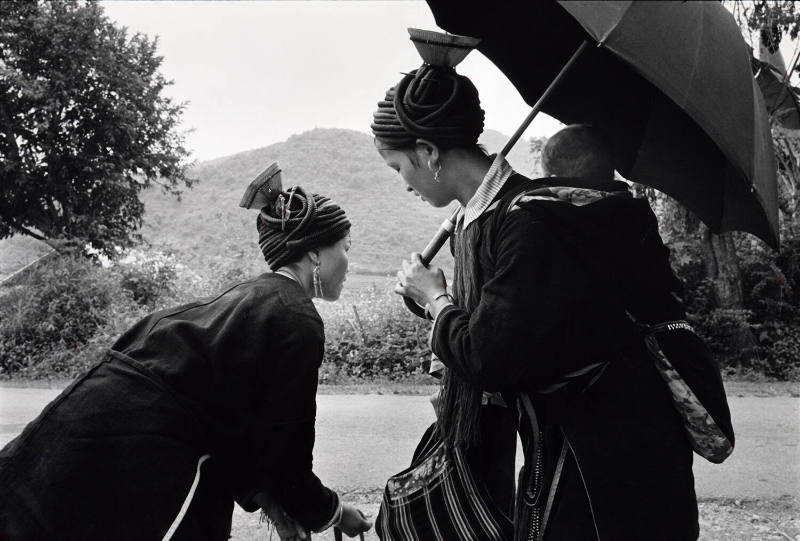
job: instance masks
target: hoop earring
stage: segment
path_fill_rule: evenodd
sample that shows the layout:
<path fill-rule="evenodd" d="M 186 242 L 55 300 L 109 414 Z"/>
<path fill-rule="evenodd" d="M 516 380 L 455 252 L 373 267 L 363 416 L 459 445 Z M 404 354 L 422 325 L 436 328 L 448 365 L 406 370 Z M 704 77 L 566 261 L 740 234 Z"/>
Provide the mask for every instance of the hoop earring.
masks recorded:
<path fill-rule="evenodd" d="M 439 181 L 439 173 L 441 172 L 442 168 L 442 167 L 441 163 L 438 164 L 438 168 L 434 173 L 434 181 L 438 183 Z M 433 171 L 433 170 L 431 166 L 431 161 L 430 158 L 427 162 L 427 167 L 428 165 L 429 170 Z"/>
<path fill-rule="evenodd" d="M 323 296 L 323 292 L 321 280 L 320 275 L 320 266 L 319 262 L 317 262 L 312 272 L 312 281 L 314 289 L 314 293 L 315 297 L 321 298 Z"/>

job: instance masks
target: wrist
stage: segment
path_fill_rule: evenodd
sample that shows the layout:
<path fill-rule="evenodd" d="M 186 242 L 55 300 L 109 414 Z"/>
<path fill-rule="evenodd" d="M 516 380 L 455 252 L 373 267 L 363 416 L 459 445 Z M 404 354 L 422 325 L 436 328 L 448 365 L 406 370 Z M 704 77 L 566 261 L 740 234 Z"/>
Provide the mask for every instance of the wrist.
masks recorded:
<path fill-rule="evenodd" d="M 337 511 L 334 517 L 333 525 L 337 527 L 341 524 L 343 517 L 344 506 L 340 499 L 340 501 L 337 510 Z"/>
<path fill-rule="evenodd" d="M 340 497 L 336 493 L 336 507 L 333 515 L 329 521 L 324 525 L 318 529 L 313 531 L 316 533 L 320 533 L 332 527 L 338 527 L 341 523 L 343 515 L 343 503 Z"/>
<path fill-rule="evenodd" d="M 434 295 L 432 299 L 425 307 L 425 311 L 431 320 L 435 320 L 441 310 L 447 306 L 455 304 L 454 299 L 450 294 L 445 291 Z"/>
<path fill-rule="evenodd" d="M 434 304 L 435 303 L 441 299 L 446 299 L 448 303 L 454 304 L 455 302 L 453 296 L 451 295 L 446 291 L 442 292 L 434 295 L 431 300 L 430 304 Z"/>

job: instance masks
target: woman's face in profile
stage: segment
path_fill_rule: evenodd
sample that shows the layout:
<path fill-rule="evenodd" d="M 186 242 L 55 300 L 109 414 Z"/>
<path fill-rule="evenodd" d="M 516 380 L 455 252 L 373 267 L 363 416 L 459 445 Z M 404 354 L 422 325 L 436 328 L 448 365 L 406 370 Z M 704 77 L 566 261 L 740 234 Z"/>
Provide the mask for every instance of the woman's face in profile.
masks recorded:
<path fill-rule="evenodd" d="M 434 173 L 424 164 L 415 164 L 405 151 L 381 149 L 379 152 L 387 166 L 396 171 L 406 183 L 407 189 L 434 207 L 444 207 L 452 201 L 452 197 L 444 193 L 442 186 L 434 180 Z"/>
<path fill-rule="evenodd" d="M 350 234 L 349 233 L 335 244 L 319 249 L 320 265 L 320 276 L 322 287 L 322 294 L 321 298 L 328 301 L 335 301 L 340 297 L 346 277 L 349 262 L 348 259 L 348 254 L 351 244 Z"/>

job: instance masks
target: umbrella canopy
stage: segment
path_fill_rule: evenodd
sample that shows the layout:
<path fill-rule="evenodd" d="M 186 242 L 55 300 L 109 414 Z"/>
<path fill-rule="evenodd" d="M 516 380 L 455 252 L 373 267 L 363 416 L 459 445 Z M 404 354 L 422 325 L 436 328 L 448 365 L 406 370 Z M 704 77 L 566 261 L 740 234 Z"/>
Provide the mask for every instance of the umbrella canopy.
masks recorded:
<path fill-rule="evenodd" d="M 541 109 L 564 123 L 589 123 L 608 132 L 616 153 L 616 169 L 626 178 L 658 189 L 681 201 L 715 232 L 738 230 L 753 233 L 774 247 L 778 246 L 778 225 L 776 175 L 768 113 L 751 71 L 750 53 L 731 14 L 717 2 L 650 2 L 610 1 L 605 2 L 508 0 L 499 4 L 476 0 L 427 0 L 439 26 L 449 32 L 480 38 L 479 50 L 499 67 L 529 104 L 533 105 L 584 40 L 590 40 L 595 46 L 585 49 Z"/>

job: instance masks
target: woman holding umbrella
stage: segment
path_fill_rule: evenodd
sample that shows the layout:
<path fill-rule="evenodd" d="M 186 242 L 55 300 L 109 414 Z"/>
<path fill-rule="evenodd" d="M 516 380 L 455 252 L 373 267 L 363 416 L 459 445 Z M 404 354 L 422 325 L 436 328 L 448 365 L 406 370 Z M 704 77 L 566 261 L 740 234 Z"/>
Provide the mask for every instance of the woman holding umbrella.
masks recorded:
<path fill-rule="evenodd" d="M 448 368 L 438 413 L 441 435 L 449 445 L 477 449 L 490 443 L 481 428 L 481 397 L 483 391 L 501 391 L 510 405 L 522 394 L 531 397 L 541 433 L 520 432 L 526 449 L 539 440 L 540 464 L 525 464 L 516 499 L 515 523 L 516 539 L 577 540 L 690 540 L 698 537 L 698 517 L 692 470 L 692 450 L 672 399 L 626 311 L 646 323 L 684 319 L 684 311 L 673 295 L 681 288 L 671 269 L 648 203 L 631 198 L 625 183 L 615 181 L 611 152 L 598 133 L 587 127 L 570 127 L 553 137 L 544 152 L 549 177 L 533 182 L 514 172 L 502 155 L 487 156 L 476 143 L 484 125 L 476 87 L 450 65 L 426 64 L 403 77 L 379 104 L 372 126 L 376 146 L 385 163 L 400 174 L 408 189 L 438 208 L 457 200 L 463 210 L 451 246 L 456 262 L 451 298 L 441 269 L 424 267 L 417 253 L 403 263 L 396 292 L 426 306 L 434 321 L 431 349 Z M 527 200 L 512 200 L 524 184 Z"/>

